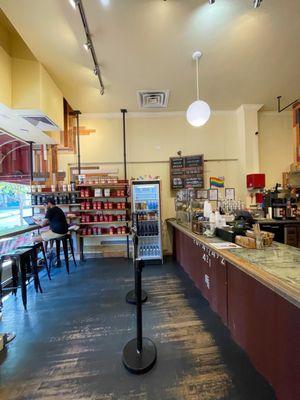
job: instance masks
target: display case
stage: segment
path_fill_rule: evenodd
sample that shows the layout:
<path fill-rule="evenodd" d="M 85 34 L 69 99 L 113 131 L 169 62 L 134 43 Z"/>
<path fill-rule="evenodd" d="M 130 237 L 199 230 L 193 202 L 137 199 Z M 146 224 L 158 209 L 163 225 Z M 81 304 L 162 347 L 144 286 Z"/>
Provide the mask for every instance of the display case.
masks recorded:
<path fill-rule="evenodd" d="M 202 233 L 203 219 L 204 199 L 196 199 L 196 191 L 193 189 L 184 189 L 177 192 L 175 201 L 176 219 L 178 223 L 197 233 Z"/>

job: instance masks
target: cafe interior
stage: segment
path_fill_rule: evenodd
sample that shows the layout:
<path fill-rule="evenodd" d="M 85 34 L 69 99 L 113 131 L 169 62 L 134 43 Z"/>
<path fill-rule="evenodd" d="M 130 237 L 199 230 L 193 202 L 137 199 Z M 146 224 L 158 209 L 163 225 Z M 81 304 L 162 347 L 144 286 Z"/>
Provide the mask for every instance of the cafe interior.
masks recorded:
<path fill-rule="evenodd" d="M 0 400 L 19 400 L 300 400 L 300 55 L 299 50 L 300 0 L 0 0 Z"/>

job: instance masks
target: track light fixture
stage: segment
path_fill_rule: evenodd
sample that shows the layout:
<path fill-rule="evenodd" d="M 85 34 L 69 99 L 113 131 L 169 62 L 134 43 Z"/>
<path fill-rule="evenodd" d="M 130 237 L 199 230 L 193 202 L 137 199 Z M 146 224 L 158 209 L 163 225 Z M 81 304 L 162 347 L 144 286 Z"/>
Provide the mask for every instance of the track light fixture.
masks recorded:
<path fill-rule="evenodd" d="M 102 79 L 101 72 L 99 64 L 93 43 L 86 16 L 82 1 L 83 0 L 69 0 L 70 3 L 75 10 L 77 6 L 78 7 L 85 32 L 87 41 L 84 45 L 84 47 L 87 51 L 90 50 L 93 59 L 94 65 L 94 73 L 98 78 L 100 86 L 100 94 L 103 95 L 105 90 L 104 85 Z"/>
<path fill-rule="evenodd" d="M 263 0 L 253 0 L 253 7 L 256 8 L 260 7 L 261 4 Z"/>
<path fill-rule="evenodd" d="M 73 8 L 76 9 L 76 7 L 78 4 L 78 0 L 69 0 L 70 3 Z"/>
<path fill-rule="evenodd" d="M 83 46 L 86 51 L 90 50 L 91 46 L 91 42 L 88 40 Z"/>

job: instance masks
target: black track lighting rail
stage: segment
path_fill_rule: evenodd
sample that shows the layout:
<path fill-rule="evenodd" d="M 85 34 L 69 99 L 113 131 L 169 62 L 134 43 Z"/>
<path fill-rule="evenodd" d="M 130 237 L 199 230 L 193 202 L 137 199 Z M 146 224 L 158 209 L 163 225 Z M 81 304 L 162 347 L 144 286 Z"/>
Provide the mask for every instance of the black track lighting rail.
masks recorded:
<path fill-rule="evenodd" d="M 93 43 L 92 38 L 88 24 L 82 0 L 76 0 L 76 4 L 78 7 L 83 25 L 85 32 L 88 45 L 89 44 L 88 48 L 91 52 L 94 64 L 94 70 L 95 74 L 98 78 L 100 86 L 100 94 L 103 95 L 105 90 L 104 84 L 102 78 L 100 66 L 97 57 Z"/>
<path fill-rule="evenodd" d="M 299 98 L 295 100 L 289 104 L 282 108 L 281 107 L 281 100 L 282 96 L 277 96 L 277 103 L 278 113 L 280 113 L 288 108 L 292 106 L 298 102 L 300 102 L 300 98 Z"/>

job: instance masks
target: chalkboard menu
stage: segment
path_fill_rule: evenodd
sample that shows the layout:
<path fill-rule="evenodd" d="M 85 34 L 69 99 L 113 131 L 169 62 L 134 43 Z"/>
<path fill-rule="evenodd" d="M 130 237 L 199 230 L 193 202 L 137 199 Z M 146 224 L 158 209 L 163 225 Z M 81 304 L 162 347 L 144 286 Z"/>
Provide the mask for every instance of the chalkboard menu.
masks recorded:
<path fill-rule="evenodd" d="M 194 155 L 196 156 L 176 157 L 170 157 L 170 177 L 171 189 L 175 190 L 185 188 L 204 188 L 204 159 L 203 155 Z"/>

